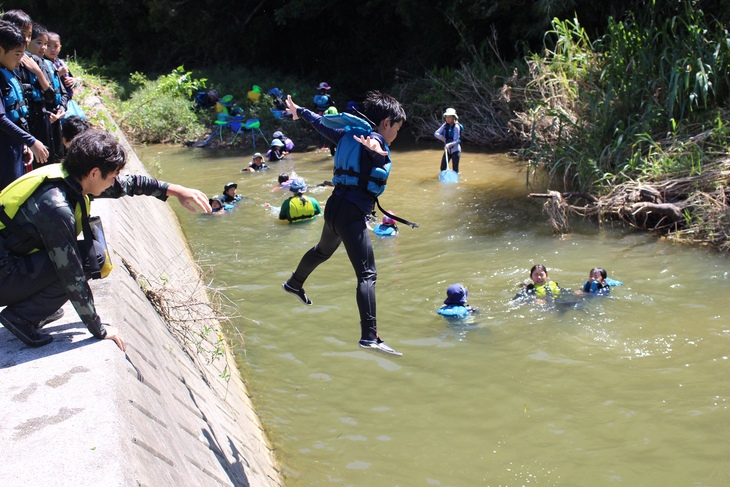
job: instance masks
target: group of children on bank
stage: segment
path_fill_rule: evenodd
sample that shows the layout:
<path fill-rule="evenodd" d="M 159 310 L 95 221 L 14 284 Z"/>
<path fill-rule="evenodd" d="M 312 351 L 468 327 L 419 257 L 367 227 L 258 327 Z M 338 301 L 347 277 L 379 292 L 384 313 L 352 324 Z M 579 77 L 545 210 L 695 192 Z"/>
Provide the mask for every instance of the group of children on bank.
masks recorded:
<path fill-rule="evenodd" d="M 66 65 L 59 57 L 61 46 L 60 36 L 36 22 L 25 12 L 16 9 L 6 11 L 0 18 L 0 88 L 2 92 L 0 109 L 0 190 L 25 173 L 42 164 L 59 162 L 65 152 L 63 141 L 61 120 L 65 118 L 77 81 L 73 78 Z"/>

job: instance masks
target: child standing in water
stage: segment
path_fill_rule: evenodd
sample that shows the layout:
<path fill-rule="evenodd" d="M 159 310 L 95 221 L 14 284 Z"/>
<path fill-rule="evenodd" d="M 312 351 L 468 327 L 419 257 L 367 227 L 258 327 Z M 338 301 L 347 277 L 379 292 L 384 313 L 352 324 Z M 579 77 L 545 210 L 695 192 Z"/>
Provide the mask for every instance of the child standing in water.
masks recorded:
<path fill-rule="evenodd" d="M 445 144 L 445 150 L 442 156 L 440 171 L 447 170 L 447 154 L 451 161 L 453 170 L 458 173 L 459 171 L 460 154 L 461 150 L 460 141 L 461 126 L 458 120 L 457 111 L 453 108 L 447 108 L 443 115 L 445 121 L 441 126 L 433 135 Z"/>
<path fill-rule="evenodd" d="M 370 92 L 363 104 L 363 114 L 375 128 L 368 136 L 355 137 L 345 129 L 331 129 L 322 124 L 322 117 L 293 103 L 291 96 L 287 97 L 288 112 L 292 114 L 294 120 L 301 118 L 312 124 L 318 132 L 338 146 L 335 156 L 334 190 L 326 204 L 324 214 L 324 225 L 319 242 L 305 253 L 291 277 L 282 286 L 285 291 L 295 296 L 306 305 L 312 305 L 303 288 L 304 283 L 316 268 L 331 257 L 340 245 L 344 245 L 357 278 L 356 299 L 360 316 L 361 336 L 359 342 L 359 347 L 394 355 L 403 355 L 390 347 L 379 337 L 376 320 L 375 284 L 377 276 L 374 254 L 366 219 L 373 211 L 377 195 L 384 190 L 391 163 L 389 146 L 395 139 L 406 118 L 405 110 L 395 98 L 379 92 Z M 378 185 L 359 184 L 352 182 L 346 174 L 354 172 L 353 167 L 359 167 L 355 181 L 374 173 L 383 174 Z"/>

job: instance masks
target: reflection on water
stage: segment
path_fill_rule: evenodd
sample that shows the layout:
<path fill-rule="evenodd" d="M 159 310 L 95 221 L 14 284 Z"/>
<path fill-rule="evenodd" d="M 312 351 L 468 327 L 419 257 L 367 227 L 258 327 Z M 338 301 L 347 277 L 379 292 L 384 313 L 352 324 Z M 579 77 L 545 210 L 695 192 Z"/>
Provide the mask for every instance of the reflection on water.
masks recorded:
<path fill-rule="evenodd" d="M 674 246 L 643 233 L 577 224 L 575 234 L 561 238 L 552 236 L 538 202 L 525 198 L 525 176 L 505 156 L 464 153 L 460 184 L 438 183 L 439 150 L 400 151 L 396 142 L 391 180 L 380 204 L 421 225 L 417 230 L 402 226 L 398 237 L 373 239 L 378 268 L 378 313 L 380 334 L 405 356 L 393 358 L 358 349 L 359 328 L 354 295 L 356 281 L 343 249 L 314 272 L 305 286 L 315 306 L 305 307 L 279 289 L 305 251 L 318 240 L 322 221 L 300 226 L 281 224 L 263 204 L 279 205 L 288 195 L 272 191 L 278 172 L 294 170 L 311 184 L 331 179 L 332 159 L 322 152 L 292 155 L 265 174 L 242 174 L 243 157 L 214 157 L 205 151 L 153 146 L 139 151 L 147 164 L 158 161 L 164 179 L 198 187 L 211 195 L 221 192 L 224 184 L 234 180 L 245 199 L 231 214 L 214 218 L 177 211 L 193 249 L 203 262 L 215 265 L 215 283 L 237 307 L 246 343 L 238 358 L 290 486 L 343 485 L 361 486 L 586 485 L 726 485 L 730 482 L 729 347 L 727 258 L 706 251 Z M 552 279 L 565 288 L 578 289 L 597 265 L 625 284 L 606 297 L 582 300 L 563 310 L 510 303 L 533 263 L 545 263 Z M 481 312 L 462 324 L 450 322 L 437 314 L 448 286 L 459 281 L 469 289 L 469 303 Z M 324 204 L 330 189 L 313 188 L 314 197 Z"/>

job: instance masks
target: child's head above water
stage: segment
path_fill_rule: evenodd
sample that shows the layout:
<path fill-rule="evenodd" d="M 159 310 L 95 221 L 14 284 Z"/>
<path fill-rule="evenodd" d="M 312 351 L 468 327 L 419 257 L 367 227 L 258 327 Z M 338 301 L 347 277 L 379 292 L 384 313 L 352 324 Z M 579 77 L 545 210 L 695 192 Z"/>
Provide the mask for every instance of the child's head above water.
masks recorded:
<path fill-rule="evenodd" d="M 209 198 L 209 203 L 213 211 L 214 212 L 222 210 L 223 204 L 219 197 Z"/>
<path fill-rule="evenodd" d="M 237 184 L 233 182 L 228 182 L 224 187 L 224 194 L 229 196 L 234 198 L 237 194 Z"/>
<path fill-rule="evenodd" d="M 548 272 L 545 266 L 541 264 L 536 264 L 531 268 L 530 273 L 530 277 L 533 281 L 534 285 L 538 286 L 542 285 L 546 283 L 548 278 Z"/>
<path fill-rule="evenodd" d="M 445 305 L 450 305 L 465 306 L 467 302 L 468 291 L 463 285 L 459 283 L 460 284 L 453 284 L 447 288 L 447 298 L 444 302 Z"/>
<path fill-rule="evenodd" d="M 289 180 L 289 175 L 286 173 L 281 173 L 278 177 L 278 182 L 280 185 L 285 182 Z"/>
<path fill-rule="evenodd" d="M 263 162 L 263 156 L 261 153 L 257 152 L 252 157 L 252 162 L 256 165 L 261 165 Z"/>
<path fill-rule="evenodd" d="M 589 280 L 598 282 L 602 284 L 606 281 L 607 273 L 605 269 L 598 267 L 594 267 L 589 274 Z"/>

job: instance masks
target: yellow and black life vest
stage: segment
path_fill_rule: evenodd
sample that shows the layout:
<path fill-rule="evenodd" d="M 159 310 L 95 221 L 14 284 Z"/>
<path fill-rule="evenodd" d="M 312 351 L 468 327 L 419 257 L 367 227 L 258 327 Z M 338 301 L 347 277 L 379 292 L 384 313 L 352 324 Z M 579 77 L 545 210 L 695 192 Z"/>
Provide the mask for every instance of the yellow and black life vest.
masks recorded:
<path fill-rule="evenodd" d="M 313 219 L 316 216 L 314 206 L 309 198 L 305 197 L 295 196 L 289 199 L 289 222 L 296 222 Z"/>
<path fill-rule="evenodd" d="M 0 192 L 0 232 L 7 232 L 16 233 L 19 226 L 14 223 L 13 219 L 22 205 L 36 190 L 39 186 L 48 181 L 62 181 L 68 178 L 68 174 L 63 168 L 61 164 L 49 164 L 24 175 L 13 182 Z M 87 195 L 82 198 L 86 207 L 84 213 L 78 201 L 75 205 L 74 211 L 77 235 L 81 234 L 83 229 L 83 214 L 88 215 L 90 208 L 90 201 Z M 24 253 L 30 254 L 38 251 L 40 248 L 33 248 Z"/>
<path fill-rule="evenodd" d="M 553 281 L 549 281 L 542 285 L 534 287 L 535 297 L 537 298 L 556 297 L 561 294 L 561 289 L 557 283 Z"/>

